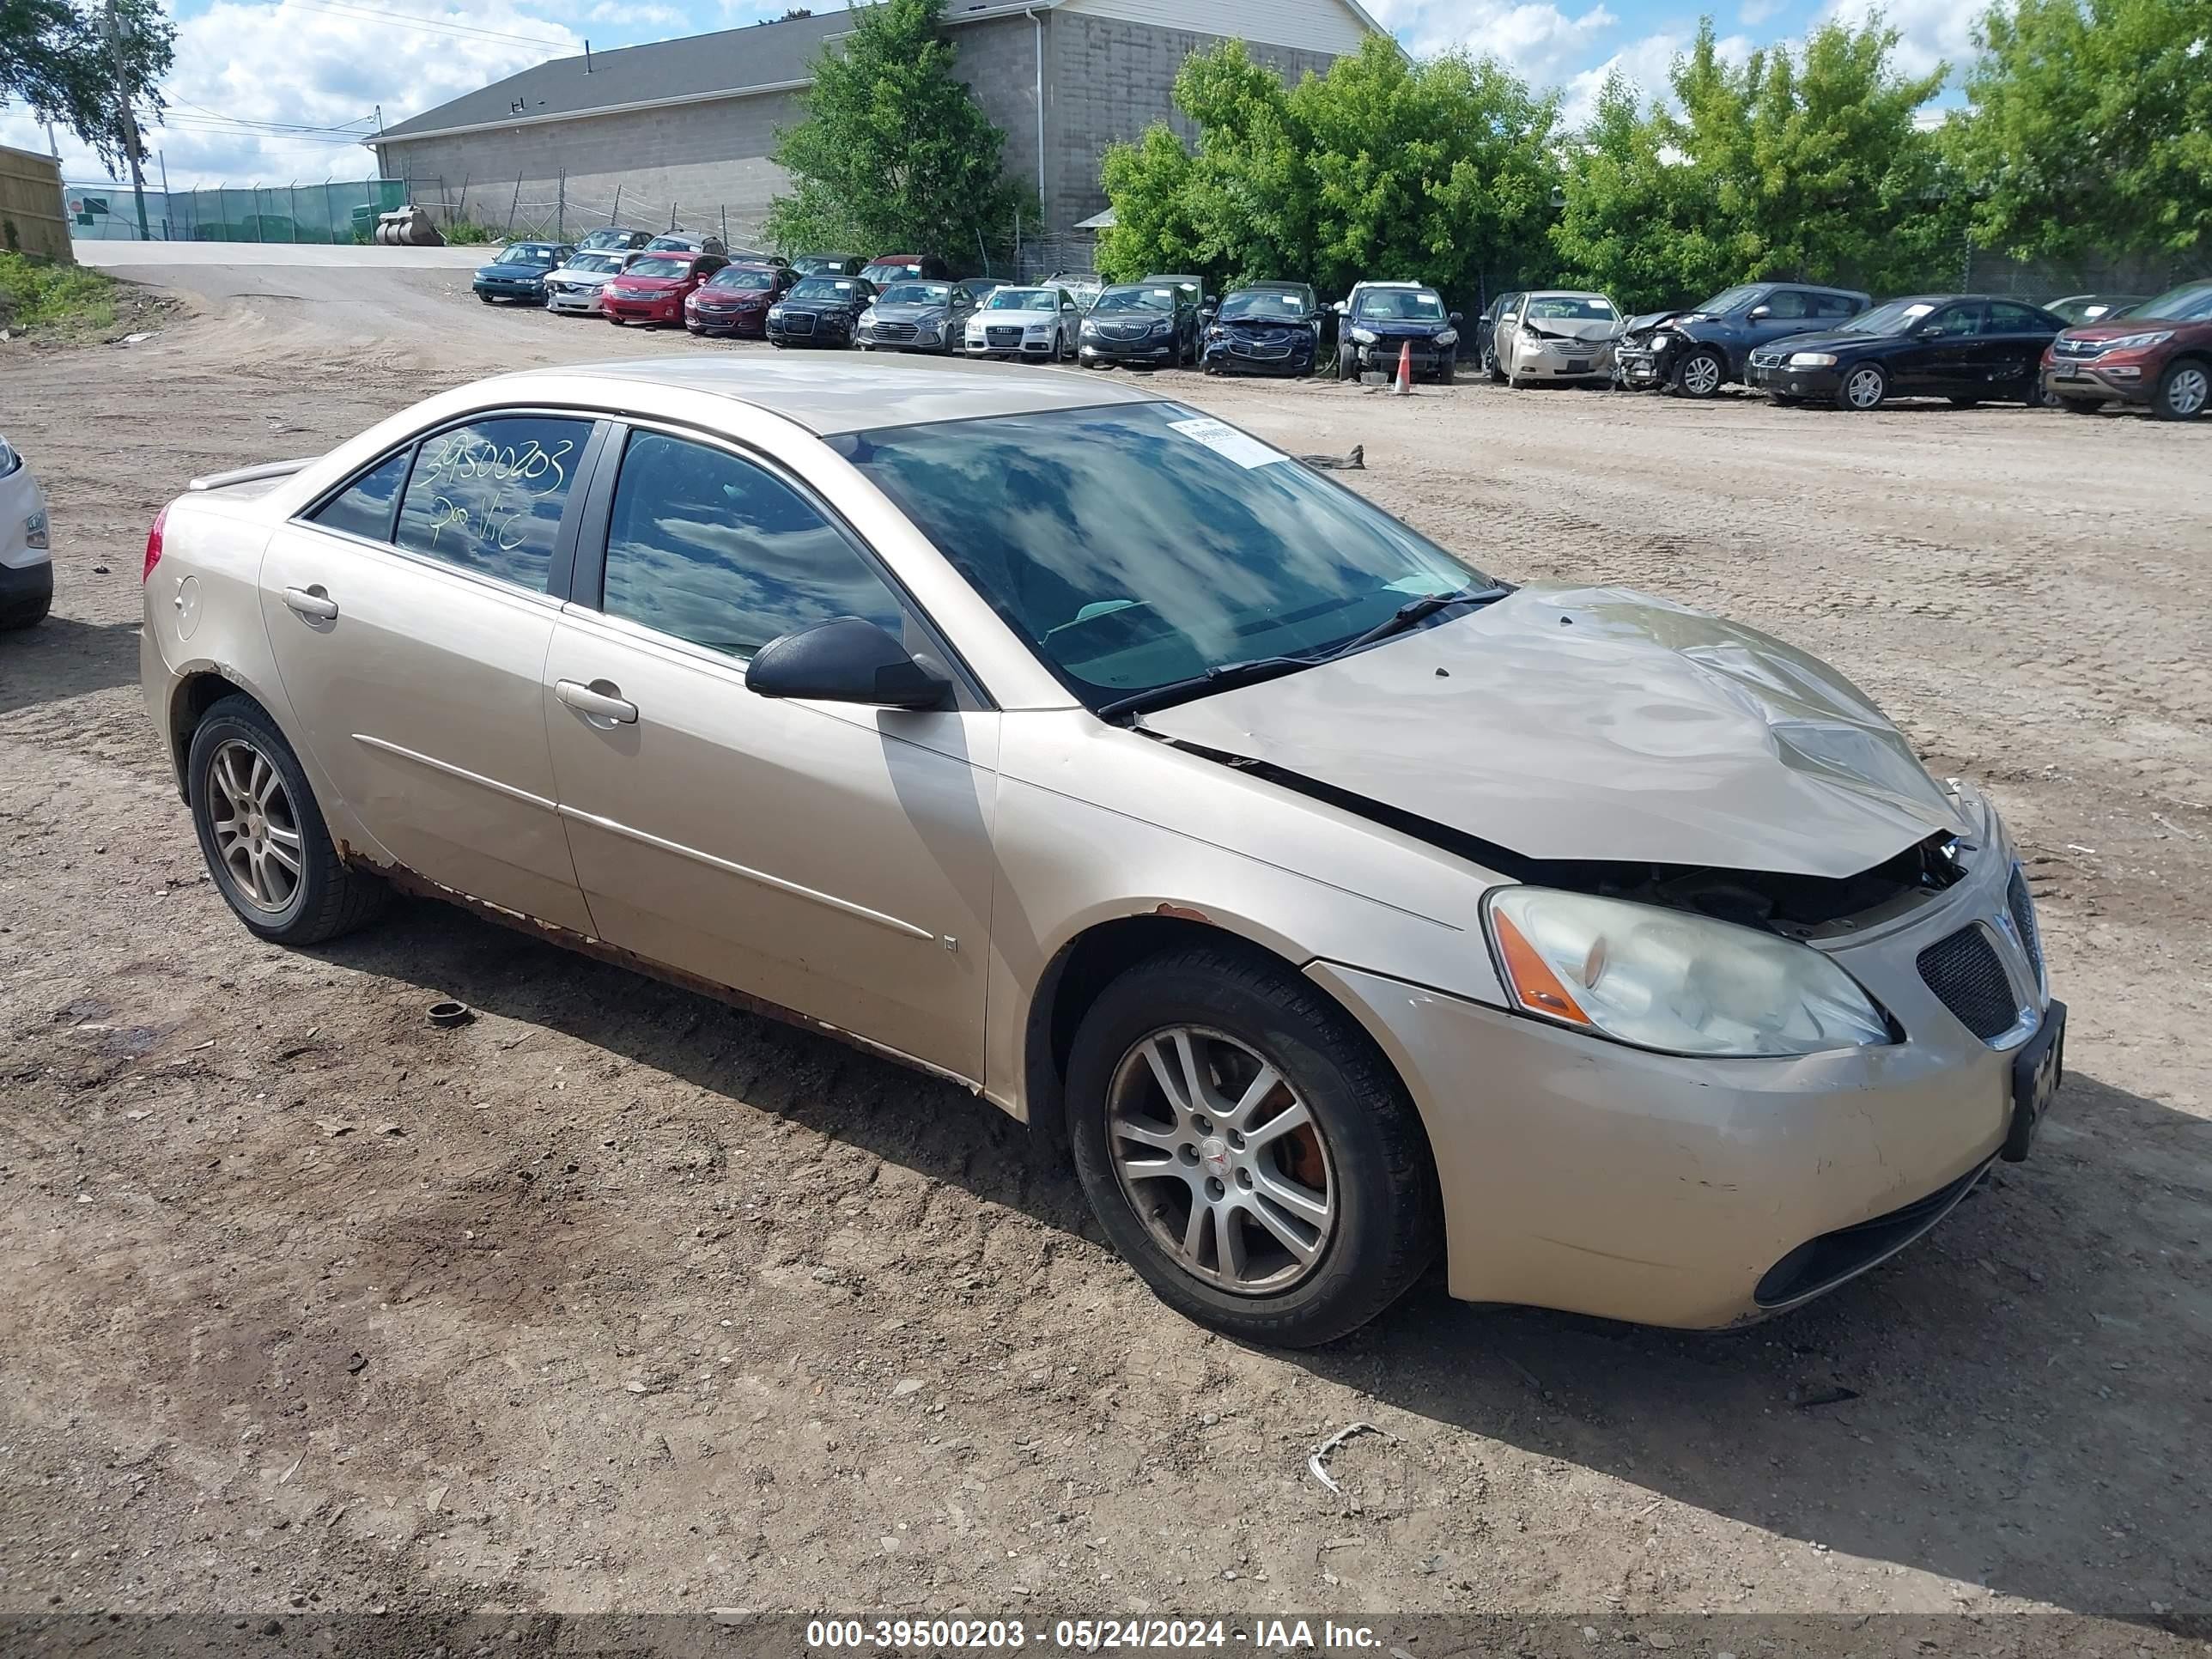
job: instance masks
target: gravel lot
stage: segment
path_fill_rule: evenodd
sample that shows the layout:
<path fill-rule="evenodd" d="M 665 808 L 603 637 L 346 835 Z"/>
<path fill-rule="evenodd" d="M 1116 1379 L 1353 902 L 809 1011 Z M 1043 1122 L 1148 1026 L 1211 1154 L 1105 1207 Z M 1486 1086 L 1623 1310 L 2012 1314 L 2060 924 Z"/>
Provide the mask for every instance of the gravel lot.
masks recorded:
<path fill-rule="evenodd" d="M 2212 428 L 1936 404 L 1868 416 L 1463 384 L 1401 402 L 1351 387 L 1173 380 L 1179 396 L 1296 451 L 1366 450 L 1359 489 L 1501 575 L 1628 582 L 1735 615 L 1832 659 L 1889 708 L 1938 771 L 1990 787 L 2027 848 L 2058 991 L 2073 1006 L 2069 1080 L 2033 1161 L 2005 1168 L 1929 1241 L 1809 1310 L 1730 1338 L 1695 1338 L 1451 1303 L 1434 1281 L 1354 1340 L 1299 1357 L 1239 1349 L 1170 1316 L 1099 1243 L 1071 1181 L 1032 1168 L 1022 1128 L 944 1085 L 426 904 L 326 950 L 290 954 L 252 942 L 211 892 L 137 692 L 138 562 L 149 517 L 194 472 L 317 450 L 433 390 L 502 366 L 720 347 L 476 305 L 460 272 L 193 268 L 166 273 L 185 297 L 165 331 L 139 347 L 0 348 L 0 420 L 51 492 L 59 596 L 47 625 L 0 647 L 0 1609 L 678 1608 L 1638 1612 L 2063 1610 L 2133 1621 L 2128 1645 L 2212 1606 L 2204 1448 L 2212 1443 Z M 1304 1473 L 1308 1448 L 1356 1419 L 1382 1428 L 1335 1454 L 1341 1499 Z M 459 1031 L 427 1029 L 424 1006 L 450 995 L 483 1012 Z"/>

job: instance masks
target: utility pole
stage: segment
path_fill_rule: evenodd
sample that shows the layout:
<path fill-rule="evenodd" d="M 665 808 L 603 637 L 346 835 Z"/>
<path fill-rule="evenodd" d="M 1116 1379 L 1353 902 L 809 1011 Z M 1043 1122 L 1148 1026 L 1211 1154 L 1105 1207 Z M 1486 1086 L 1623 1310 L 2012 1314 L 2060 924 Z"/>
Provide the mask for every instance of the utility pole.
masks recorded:
<path fill-rule="evenodd" d="M 151 240 L 144 191 L 140 137 L 132 106 L 131 88 L 119 26 L 113 0 L 106 0 L 105 19 L 117 80 L 122 120 L 134 194 L 139 239 Z"/>

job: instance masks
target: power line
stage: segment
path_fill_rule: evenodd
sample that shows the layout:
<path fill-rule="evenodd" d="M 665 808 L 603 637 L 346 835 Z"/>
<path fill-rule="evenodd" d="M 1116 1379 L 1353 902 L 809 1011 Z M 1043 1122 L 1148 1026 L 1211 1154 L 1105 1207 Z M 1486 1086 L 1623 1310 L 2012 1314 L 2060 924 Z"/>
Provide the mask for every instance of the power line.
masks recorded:
<path fill-rule="evenodd" d="M 258 120 L 252 118 L 237 117 L 180 98 L 176 104 L 198 113 L 167 118 L 162 125 L 169 125 L 171 120 L 197 121 L 204 118 L 278 132 L 342 135 L 349 133 L 354 125 L 373 122 L 374 117 L 366 114 L 340 123 L 326 124 L 298 124 Z"/>
<path fill-rule="evenodd" d="M 413 14 L 397 14 L 382 9 L 346 4 L 341 0 L 277 0 L 281 3 L 332 15 L 362 18 L 411 30 L 475 37 L 568 50 L 575 48 L 574 40 L 530 36 L 434 20 Z"/>

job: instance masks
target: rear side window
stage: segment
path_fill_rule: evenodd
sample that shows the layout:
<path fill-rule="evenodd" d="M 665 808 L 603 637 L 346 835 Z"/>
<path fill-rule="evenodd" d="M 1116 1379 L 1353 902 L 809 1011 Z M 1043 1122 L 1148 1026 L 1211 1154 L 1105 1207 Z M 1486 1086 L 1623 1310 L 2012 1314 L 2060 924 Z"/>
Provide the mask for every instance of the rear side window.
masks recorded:
<path fill-rule="evenodd" d="M 608 615 L 743 659 L 771 640 L 840 617 L 860 617 L 901 637 L 905 620 L 898 600 L 847 538 L 799 492 L 768 471 L 717 448 L 655 433 L 639 432 L 627 446 L 612 506 L 605 568 L 603 611 Z"/>
<path fill-rule="evenodd" d="M 2020 305 L 1993 301 L 1990 308 L 1990 332 L 2004 334 L 2048 331 L 2050 325 L 2039 313 Z"/>
<path fill-rule="evenodd" d="M 404 482 L 413 452 L 410 447 L 387 458 L 313 514 L 312 521 L 325 528 L 343 532 L 380 543 L 392 540 L 394 505 Z"/>
<path fill-rule="evenodd" d="M 1854 296 L 1833 294 L 1815 294 L 1811 296 L 1813 315 L 1822 317 L 1849 317 L 1857 314 L 1863 307 L 1862 302 Z"/>
<path fill-rule="evenodd" d="M 592 427 L 587 420 L 534 416 L 485 418 L 424 440 L 406 488 L 398 524 L 398 545 L 413 552 L 535 592 L 544 592 L 559 522 Z"/>

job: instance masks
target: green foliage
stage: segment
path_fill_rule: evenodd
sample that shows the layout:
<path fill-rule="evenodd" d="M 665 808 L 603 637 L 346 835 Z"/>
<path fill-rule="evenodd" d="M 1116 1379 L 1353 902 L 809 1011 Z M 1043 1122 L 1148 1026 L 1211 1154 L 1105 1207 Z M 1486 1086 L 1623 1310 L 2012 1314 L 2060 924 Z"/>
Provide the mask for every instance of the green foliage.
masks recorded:
<path fill-rule="evenodd" d="M 885 0 L 882 4 L 852 7 L 852 32 L 817 59 L 801 124 L 778 131 L 775 158 L 791 175 L 793 190 L 772 201 L 763 231 L 775 247 L 789 253 L 826 247 L 938 253 L 957 260 L 974 253 L 978 241 L 1003 246 L 1025 198 L 1002 174 L 1003 132 L 989 122 L 969 88 L 953 74 L 956 50 L 941 23 L 945 0 Z"/>
<path fill-rule="evenodd" d="M 474 246 L 489 244 L 498 239 L 497 232 L 489 228 L 470 222 L 459 222 L 443 228 L 441 234 L 449 245 Z"/>
<path fill-rule="evenodd" d="M 114 325 L 117 283 L 103 273 L 75 265 L 56 264 L 16 253 L 0 252 L 0 326 L 72 333 L 100 331 Z"/>
<path fill-rule="evenodd" d="M 1413 278 L 1470 300 L 1512 275 L 1540 251 L 1555 170 L 1549 151 L 1557 108 L 1494 63 L 1452 54 L 1413 64 L 1389 40 L 1370 37 L 1360 51 L 1289 88 L 1235 40 L 1187 59 L 1175 82 L 1175 105 L 1200 128 L 1194 151 L 1164 124 L 1108 153 L 1102 179 L 1119 223 L 1100 237 L 1100 271 L 1121 280 L 1161 270 L 1203 271 L 1222 286 L 1266 276 L 1310 279 L 1325 293 L 1340 294 L 1362 277 Z"/>
<path fill-rule="evenodd" d="M 1990 9 L 1977 30 L 1982 54 L 1966 80 L 1971 112 L 1946 128 L 1948 148 L 1974 198 L 1971 218 L 1977 240 L 2022 258 L 2201 253 L 2212 247 L 2212 0 L 2018 0 Z"/>
<path fill-rule="evenodd" d="M 81 7 L 69 0 L 0 0 L 0 109 L 17 101 L 27 106 L 34 118 L 63 125 L 94 149 L 112 173 L 127 162 L 114 52 L 106 32 L 105 7 Z M 173 62 L 174 29 L 156 0 L 114 0 L 113 9 L 126 76 L 142 122 L 165 108 L 157 84 Z"/>
<path fill-rule="evenodd" d="M 1781 47 L 1754 52 L 1740 66 L 1725 61 L 1709 18 L 1670 76 L 1679 110 L 1657 104 L 1639 116 L 1633 91 L 1617 79 L 1607 87 L 1591 123 L 1576 137 L 1566 163 L 1566 204 L 1550 234 L 1553 248 L 1571 278 L 1606 290 L 1630 311 L 1689 300 L 1736 282 L 1770 277 L 1855 282 L 1877 290 L 1926 281 L 1958 231 L 1936 138 L 1915 126 L 1914 112 L 1942 88 L 1947 70 L 1907 78 L 1890 68 L 1898 33 L 1876 21 L 1861 29 L 1832 23 L 1814 31 L 1796 56 Z"/>

